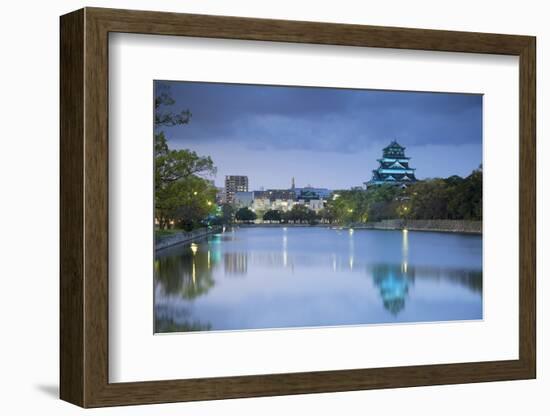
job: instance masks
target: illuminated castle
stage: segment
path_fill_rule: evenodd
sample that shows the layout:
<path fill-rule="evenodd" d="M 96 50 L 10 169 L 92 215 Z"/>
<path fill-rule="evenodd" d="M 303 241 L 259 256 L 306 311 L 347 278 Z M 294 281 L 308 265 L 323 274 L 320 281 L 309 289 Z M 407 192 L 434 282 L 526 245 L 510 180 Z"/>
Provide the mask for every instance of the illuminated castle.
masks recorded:
<path fill-rule="evenodd" d="M 383 157 L 377 160 L 379 163 L 379 167 L 373 171 L 372 179 L 364 184 L 367 188 L 380 185 L 389 184 L 397 185 L 405 187 L 409 184 L 417 181 L 415 174 L 415 169 L 409 167 L 409 162 L 410 158 L 405 156 L 405 147 L 402 146 L 394 140 L 388 146 L 383 149 Z"/>

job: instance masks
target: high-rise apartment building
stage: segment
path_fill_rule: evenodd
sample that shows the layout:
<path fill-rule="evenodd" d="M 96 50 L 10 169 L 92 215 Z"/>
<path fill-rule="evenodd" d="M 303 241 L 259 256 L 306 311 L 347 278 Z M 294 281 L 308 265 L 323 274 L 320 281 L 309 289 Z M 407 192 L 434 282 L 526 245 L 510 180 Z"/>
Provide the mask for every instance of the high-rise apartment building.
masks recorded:
<path fill-rule="evenodd" d="M 227 203 L 234 203 L 235 192 L 248 192 L 248 176 L 230 175 L 225 176 L 225 199 Z"/>

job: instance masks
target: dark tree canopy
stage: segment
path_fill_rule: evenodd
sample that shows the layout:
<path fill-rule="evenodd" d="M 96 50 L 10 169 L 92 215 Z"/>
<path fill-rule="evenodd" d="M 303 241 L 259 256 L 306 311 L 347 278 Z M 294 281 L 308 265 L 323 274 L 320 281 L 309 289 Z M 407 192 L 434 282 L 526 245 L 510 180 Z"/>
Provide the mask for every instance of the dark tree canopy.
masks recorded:
<path fill-rule="evenodd" d="M 267 210 L 263 216 L 263 220 L 265 221 L 269 221 L 280 222 L 282 218 L 281 212 L 278 210 Z"/>
<path fill-rule="evenodd" d="M 303 222 L 312 224 L 316 222 L 317 216 L 314 211 L 309 209 L 307 206 L 300 204 L 295 204 L 290 211 L 286 212 L 283 218 L 287 223 L 288 221 L 301 223 Z"/>
<path fill-rule="evenodd" d="M 482 172 L 481 167 L 472 172 L 468 177 L 464 178 L 455 175 L 444 179 L 438 178 L 419 181 L 404 189 L 390 185 L 384 185 L 363 190 L 349 190 L 335 191 L 323 210 L 319 214 L 324 221 L 343 224 L 360 223 L 400 218 L 411 219 L 444 219 L 467 220 L 482 220 Z"/>
<path fill-rule="evenodd" d="M 249 222 L 255 221 L 257 217 L 255 213 L 251 210 L 248 208 L 244 207 L 239 209 L 238 209 L 235 215 L 235 217 L 238 221 Z"/>
<path fill-rule="evenodd" d="M 169 87 L 165 85 L 159 84 L 156 96 L 154 101 L 155 111 L 155 119 L 154 117 L 155 128 L 175 126 L 177 125 L 186 124 L 190 121 L 192 114 L 188 109 L 177 112 L 170 111 L 169 107 L 171 107 L 175 104 L 175 100 L 171 97 Z"/>

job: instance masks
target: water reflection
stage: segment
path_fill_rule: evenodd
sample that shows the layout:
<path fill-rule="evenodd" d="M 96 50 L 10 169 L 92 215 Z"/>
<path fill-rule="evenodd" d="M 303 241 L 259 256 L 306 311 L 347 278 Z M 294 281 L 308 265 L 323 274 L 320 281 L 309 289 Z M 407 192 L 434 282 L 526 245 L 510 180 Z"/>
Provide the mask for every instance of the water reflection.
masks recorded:
<path fill-rule="evenodd" d="M 157 308 L 155 311 L 154 333 L 179 332 L 206 331 L 213 329 L 211 323 L 202 323 L 199 321 L 194 321 L 183 319 L 181 314 L 176 318 L 165 313 L 162 308 Z"/>
<path fill-rule="evenodd" d="M 349 231 L 349 267 L 353 272 L 354 260 L 354 230 L 350 228 Z"/>
<path fill-rule="evenodd" d="M 402 270 L 405 274 L 407 272 L 408 264 L 408 253 L 409 249 L 408 244 L 408 230 L 404 229 L 403 231 L 402 229 L 402 263 L 401 261 L 402 266 Z"/>
<path fill-rule="evenodd" d="M 226 275 L 246 275 L 247 273 L 248 257 L 246 253 L 241 252 L 237 253 L 224 253 L 224 270 Z"/>
<path fill-rule="evenodd" d="M 414 271 L 404 271 L 403 266 L 395 265 L 379 265 L 372 267 L 372 278 L 375 285 L 379 290 L 380 296 L 384 306 L 388 311 L 395 315 L 399 313 L 405 306 L 405 300 L 409 290 L 409 286 L 414 283 Z"/>
<path fill-rule="evenodd" d="M 400 231 L 379 233 L 359 231 L 339 232 L 323 229 L 289 229 L 275 228 L 231 230 L 188 245 L 162 251 L 157 254 L 155 265 L 155 331 L 159 332 L 331 325 L 464 319 L 480 319 L 482 311 L 481 237 Z"/>
<path fill-rule="evenodd" d="M 283 241 L 282 247 L 283 253 L 283 266 L 285 266 L 285 268 L 288 264 L 288 253 L 287 244 L 288 240 L 287 233 L 287 229 L 285 226 L 283 229 L 284 234 L 283 232 L 282 242 Z"/>
<path fill-rule="evenodd" d="M 155 276 L 156 286 L 162 288 L 162 292 L 168 295 L 177 295 L 185 299 L 192 299 L 205 294 L 214 286 L 215 282 L 213 277 L 211 256 L 209 250 L 199 250 L 198 247 L 189 247 L 189 254 L 185 251 L 178 255 L 166 255 L 157 257 L 155 264 Z"/>

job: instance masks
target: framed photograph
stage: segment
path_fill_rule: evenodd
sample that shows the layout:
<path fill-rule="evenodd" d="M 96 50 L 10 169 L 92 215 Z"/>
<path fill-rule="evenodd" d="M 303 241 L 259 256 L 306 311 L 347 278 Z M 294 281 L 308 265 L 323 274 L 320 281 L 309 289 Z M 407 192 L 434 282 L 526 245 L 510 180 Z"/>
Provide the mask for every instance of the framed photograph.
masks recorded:
<path fill-rule="evenodd" d="M 91 8 L 61 16 L 61 145 L 60 398 L 83 407 L 92 407 L 525 379 L 536 378 L 535 173 L 535 37 Z"/>

